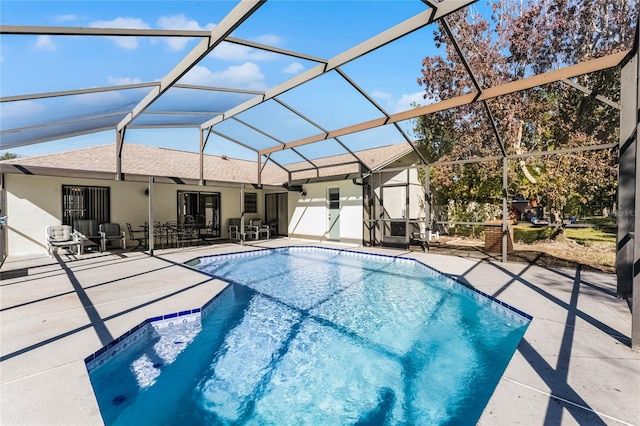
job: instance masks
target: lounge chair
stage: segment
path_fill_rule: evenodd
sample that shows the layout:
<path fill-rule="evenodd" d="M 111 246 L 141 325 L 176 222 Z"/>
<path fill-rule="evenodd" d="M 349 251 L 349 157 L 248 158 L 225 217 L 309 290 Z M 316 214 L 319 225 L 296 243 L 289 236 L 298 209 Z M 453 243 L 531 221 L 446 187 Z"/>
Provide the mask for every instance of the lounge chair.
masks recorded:
<path fill-rule="evenodd" d="M 46 227 L 47 248 L 49 257 L 51 257 L 54 251 L 57 252 L 60 247 L 70 249 L 75 246 L 77 249 L 77 255 L 81 255 L 82 244 L 77 234 L 73 232 L 71 226 L 67 225 L 52 225 Z"/>
<path fill-rule="evenodd" d="M 84 252 L 85 248 L 90 246 L 94 247 L 97 246 L 100 251 L 102 251 L 101 238 L 97 221 L 95 220 L 73 220 L 73 226 L 74 232 L 78 235 L 81 242 L 81 252 Z"/>
<path fill-rule="evenodd" d="M 99 225 L 99 231 L 101 238 L 101 250 L 104 251 L 106 250 L 106 245 L 112 241 L 116 241 L 120 240 L 120 244 L 122 249 L 126 249 L 126 239 L 125 232 L 120 230 L 120 225 L 116 223 L 105 223 Z"/>

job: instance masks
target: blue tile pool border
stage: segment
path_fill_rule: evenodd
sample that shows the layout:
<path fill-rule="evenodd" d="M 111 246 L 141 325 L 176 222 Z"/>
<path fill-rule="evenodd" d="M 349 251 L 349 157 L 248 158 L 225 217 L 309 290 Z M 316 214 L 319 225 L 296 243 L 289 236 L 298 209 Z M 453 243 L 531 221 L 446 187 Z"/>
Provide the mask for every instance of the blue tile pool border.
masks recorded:
<path fill-rule="evenodd" d="M 85 365 L 89 373 L 101 366 L 124 350 L 134 344 L 144 340 L 152 335 L 155 330 L 196 321 L 201 323 L 203 314 L 205 316 L 227 296 L 231 291 L 231 287 L 229 284 L 221 291 L 199 308 L 189 309 L 152 317 L 143 321 L 84 359 Z"/>
<path fill-rule="evenodd" d="M 225 259 L 250 257 L 269 254 L 274 252 L 291 250 L 298 251 L 335 252 L 339 255 L 354 257 L 368 257 L 388 261 L 420 266 L 426 269 L 432 276 L 445 278 L 450 285 L 463 287 L 459 291 L 473 298 L 480 303 L 491 304 L 493 309 L 514 320 L 519 320 L 521 324 L 530 322 L 534 317 L 500 300 L 477 289 L 472 286 L 434 268 L 417 259 L 386 254 L 371 253 L 354 250 L 315 246 L 287 246 L 289 247 L 266 248 L 236 252 L 214 254 L 195 258 L 183 263 L 185 265 L 230 284 L 230 281 L 198 269 L 199 266 Z M 227 285 L 224 289 L 199 308 L 188 309 L 148 318 L 84 359 L 85 365 L 89 373 L 103 364 L 131 345 L 151 336 L 153 330 L 196 321 L 201 323 L 202 319 L 223 300 L 225 296 L 231 293 L 231 285 Z"/>

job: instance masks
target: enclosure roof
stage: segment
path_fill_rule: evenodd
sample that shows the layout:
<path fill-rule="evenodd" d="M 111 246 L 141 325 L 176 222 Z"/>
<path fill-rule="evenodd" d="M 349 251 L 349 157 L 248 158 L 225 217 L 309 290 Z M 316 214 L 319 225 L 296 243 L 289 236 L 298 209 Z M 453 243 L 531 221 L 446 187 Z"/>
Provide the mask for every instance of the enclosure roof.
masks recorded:
<path fill-rule="evenodd" d="M 539 75 L 527 75 L 519 80 L 449 99 L 425 100 L 417 83 L 424 56 L 441 54 L 445 48 L 433 42 L 433 31 L 453 13 L 472 4 L 476 0 L 415 0 L 379 2 L 295 2 L 291 1 L 189 2 L 43 2 L 26 9 L 23 2 L 3 1 L 2 36 L 2 83 L 0 87 L 0 138 L 2 151 L 19 150 L 38 145 L 52 153 L 72 147 L 113 144 L 113 148 L 99 147 L 105 165 L 116 160 L 114 149 L 126 159 L 130 142 L 265 162 L 265 180 L 274 181 L 293 171 L 300 179 L 371 170 L 375 162 L 358 156 L 357 152 L 401 143 L 422 161 L 426 161 L 415 148 L 412 132 L 416 117 L 618 65 L 627 52 L 603 56 Z M 180 175 L 198 170 L 198 163 L 172 165 L 171 174 Z M 252 181 L 247 175 L 234 170 L 224 178 Z M 479 3 L 475 5 L 482 14 L 491 12 Z M 136 167 L 135 157 L 126 166 Z"/>

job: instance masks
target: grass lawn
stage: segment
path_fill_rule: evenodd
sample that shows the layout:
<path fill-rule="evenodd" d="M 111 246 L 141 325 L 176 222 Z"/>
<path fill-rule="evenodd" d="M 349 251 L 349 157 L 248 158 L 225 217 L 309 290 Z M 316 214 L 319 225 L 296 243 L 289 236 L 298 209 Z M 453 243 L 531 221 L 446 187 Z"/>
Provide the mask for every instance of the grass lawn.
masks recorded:
<path fill-rule="evenodd" d="M 564 230 L 565 237 L 585 246 L 589 246 L 595 244 L 610 243 L 615 244 L 616 240 L 616 226 L 614 221 L 609 218 L 591 217 L 581 220 L 580 224 L 588 224 L 589 226 L 576 228 L 568 227 Z M 553 239 L 556 229 L 551 227 L 545 227 L 520 226 L 516 225 L 514 228 L 514 240 L 519 243 L 532 244 L 538 241 L 543 241 Z"/>
<path fill-rule="evenodd" d="M 527 244 L 531 244 L 537 241 L 542 241 L 551 239 L 552 236 L 555 229 L 547 226 L 539 227 L 526 226 L 522 226 L 514 225 L 514 238 L 515 242 L 523 243 Z"/>
<path fill-rule="evenodd" d="M 565 231 L 565 236 L 570 239 L 575 241 L 580 244 L 588 246 L 594 243 L 610 243 L 615 245 L 616 241 L 616 236 L 615 231 L 606 230 L 595 228 L 567 228 Z"/>

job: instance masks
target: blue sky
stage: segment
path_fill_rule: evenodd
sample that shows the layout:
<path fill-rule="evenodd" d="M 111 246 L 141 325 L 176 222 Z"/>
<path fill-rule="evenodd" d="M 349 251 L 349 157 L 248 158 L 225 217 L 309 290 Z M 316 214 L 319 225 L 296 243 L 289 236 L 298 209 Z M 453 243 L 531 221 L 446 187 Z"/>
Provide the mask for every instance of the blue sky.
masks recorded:
<path fill-rule="evenodd" d="M 61 36 L 6 36 L 0 38 L 0 96 L 7 96 L 157 81 L 175 66 L 197 43 L 198 39 L 81 37 Z M 418 0 L 393 1 L 287 1 L 269 0 L 231 36 L 328 59 L 424 10 L 426 6 Z M 0 20 L 3 25 L 26 25 L 210 30 L 236 5 L 233 1 L 8 1 L 2 0 Z M 412 102 L 422 102 L 422 91 L 415 81 L 420 76 L 420 61 L 424 56 L 435 53 L 432 43 L 433 27 L 427 27 L 342 67 L 348 75 L 390 113 L 409 109 Z M 219 46 L 184 77 L 180 83 L 265 91 L 314 66 L 313 62 L 229 44 Z M 329 130 L 377 117 L 377 112 L 342 79 L 333 73 L 318 78 L 306 86 L 283 94 L 280 98 Z M 2 104 L 2 129 L 22 127 L 48 120 L 58 121 L 74 117 L 79 104 L 89 116 L 102 110 L 136 103 L 134 93 L 129 97 L 111 95 L 82 95 L 82 103 L 59 98 Z M 127 133 L 126 142 L 197 151 L 199 138 L 197 129 L 132 130 Z M 115 130 L 11 149 L 19 155 L 35 155 L 115 142 Z M 192 111 L 226 108 L 231 100 L 215 101 L 177 90 L 170 105 L 157 105 L 157 109 Z M 260 110 L 245 113 L 242 118 L 256 125 L 262 120 L 272 127 L 271 132 L 294 136 L 297 126 L 288 122 L 284 112 Z M 371 133 L 351 135 L 343 139 L 353 150 L 402 142 L 403 138 L 386 129 L 375 135 Z M 206 152 L 255 160 L 255 154 L 222 138 L 212 137 Z M 313 158 L 344 152 L 336 143 L 306 149 Z M 230 122 L 225 127 L 239 138 L 251 138 L 248 132 L 236 129 Z M 287 153 L 279 153 L 281 162 L 299 161 L 300 157 Z M 403 123 L 403 128 L 410 129 L 410 123 Z M 264 117 L 283 117 L 277 120 Z"/>

